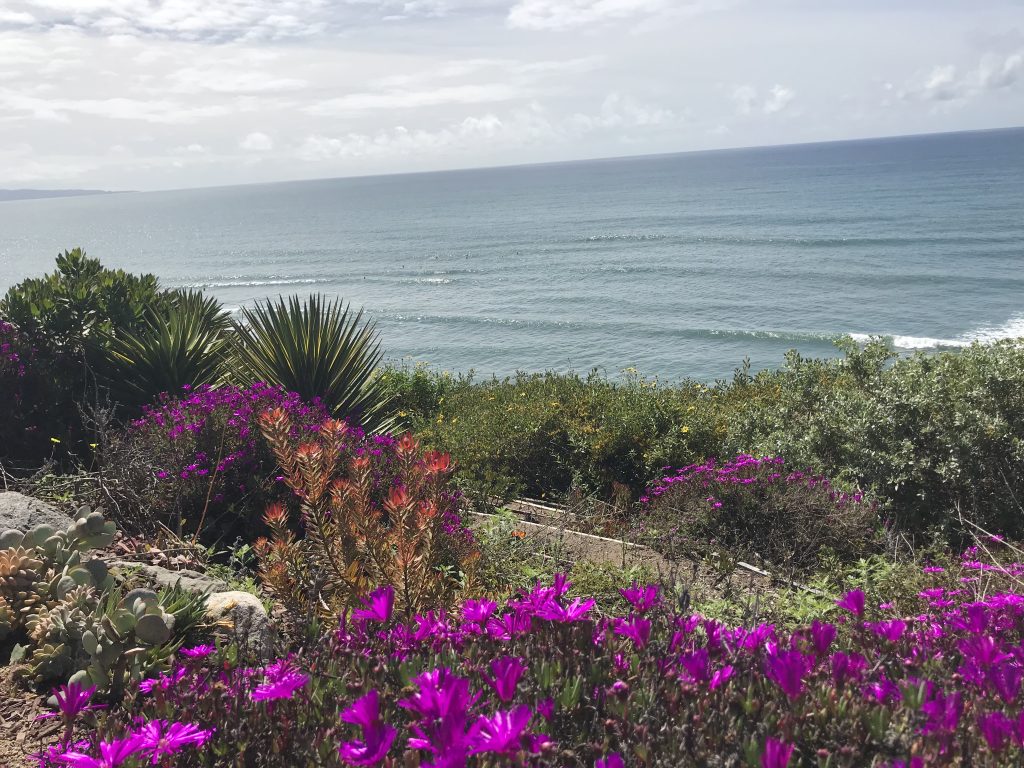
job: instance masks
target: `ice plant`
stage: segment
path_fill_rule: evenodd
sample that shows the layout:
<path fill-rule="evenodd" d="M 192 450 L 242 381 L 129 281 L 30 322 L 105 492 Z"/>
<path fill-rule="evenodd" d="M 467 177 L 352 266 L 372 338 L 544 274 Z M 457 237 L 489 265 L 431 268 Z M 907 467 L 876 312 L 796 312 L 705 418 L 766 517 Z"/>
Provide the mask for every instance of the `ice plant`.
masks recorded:
<path fill-rule="evenodd" d="M 493 677 L 484 677 L 485 682 L 494 689 L 500 700 L 504 702 L 511 701 L 515 695 L 517 683 L 526 670 L 523 660 L 518 657 L 507 656 L 494 660 L 490 666 Z"/>
<path fill-rule="evenodd" d="M 251 694 L 251 700 L 256 701 L 269 701 L 283 699 L 290 699 L 296 691 L 304 687 L 309 681 L 308 676 L 298 671 L 286 660 L 269 666 L 264 670 L 266 679 L 264 683 L 256 687 Z"/>
<path fill-rule="evenodd" d="M 386 586 L 376 590 L 363 600 L 363 608 L 353 611 L 353 618 L 362 621 L 371 621 L 384 624 L 390 621 L 394 605 L 394 587 Z"/>
<path fill-rule="evenodd" d="M 127 737 L 99 743 L 99 750 L 100 754 L 97 758 L 73 749 L 64 752 L 56 758 L 59 763 L 77 768 L 116 768 L 137 755 L 144 749 L 144 742 L 142 738 L 135 733 Z"/>
<path fill-rule="evenodd" d="M 767 738 L 761 758 L 761 762 L 762 768 L 787 768 L 794 750 L 794 745 L 785 743 L 774 738 Z"/>
<path fill-rule="evenodd" d="M 207 741 L 213 733 L 212 729 L 201 729 L 194 725 L 177 722 L 169 723 L 163 720 L 155 720 L 145 724 L 137 733 L 141 749 L 151 754 L 151 763 L 155 765 L 159 763 L 166 757 L 176 754 L 184 748 L 190 746 L 199 747 Z"/>
<path fill-rule="evenodd" d="M 379 706 L 378 693 L 376 689 L 358 699 L 340 715 L 342 721 L 359 726 L 362 732 L 362 739 L 343 742 L 339 747 L 339 757 L 347 764 L 357 766 L 368 766 L 377 764 L 385 758 L 397 734 L 397 730 L 381 720 Z"/>
<path fill-rule="evenodd" d="M 858 617 L 862 617 L 864 613 L 866 596 L 862 590 L 858 589 L 854 589 L 846 593 L 843 598 L 837 601 L 836 605 L 840 608 L 849 612 Z"/>

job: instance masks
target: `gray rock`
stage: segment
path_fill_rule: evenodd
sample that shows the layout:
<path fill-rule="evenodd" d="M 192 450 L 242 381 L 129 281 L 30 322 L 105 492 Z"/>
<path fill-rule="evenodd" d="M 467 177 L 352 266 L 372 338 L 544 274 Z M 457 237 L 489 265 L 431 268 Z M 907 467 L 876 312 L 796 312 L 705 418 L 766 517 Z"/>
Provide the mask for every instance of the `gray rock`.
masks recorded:
<path fill-rule="evenodd" d="M 131 569 L 152 585 L 165 588 L 172 587 L 178 582 L 183 589 L 192 592 L 224 592 L 229 590 L 229 585 L 222 580 L 191 570 L 171 570 L 158 566 L 123 560 L 108 560 L 107 564 L 112 568 L 116 568 L 122 571 Z"/>
<path fill-rule="evenodd" d="M 15 492 L 1 492 L 0 497 L 0 532 L 12 529 L 25 532 L 37 525 L 46 524 L 58 530 L 65 530 L 73 521 L 71 517 L 48 504 L 37 499 Z"/>
<path fill-rule="evenodd" d="M 207 598 L 206 611 L 207 620 L 218 623 L 227 633 L 230 639 L 238 643 L 240 647 L 263 660 L 271 658 L 273 651 L 273 629 L 268 615 L 261 601 L 251 593 L 240 591 L 229 591 L 212 594 Z"/>

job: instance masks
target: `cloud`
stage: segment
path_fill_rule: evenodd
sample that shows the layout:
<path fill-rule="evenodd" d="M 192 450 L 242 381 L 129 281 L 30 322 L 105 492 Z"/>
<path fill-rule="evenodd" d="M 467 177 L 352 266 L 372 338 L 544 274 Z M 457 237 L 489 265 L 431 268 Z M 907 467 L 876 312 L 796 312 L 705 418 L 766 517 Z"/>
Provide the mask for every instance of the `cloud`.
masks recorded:
<path fill-rule="evenodd" d="M 939 65 L 932 68 L 924 78 L 899 91 L 897 96 L 904 101 L 918 101 L 955 104 L 964 102 L 989 93 L 1015 88 L 1024 78 L 1024 50 L 1007 54 L 985 54 L 976 66 L 964 71 L 951 64 Z"/>
<path fill-rule="evenodd" d="M 239 145 L 240 149 L 249 152 L 263 152 L 272 150 L 274 146 L 273 138 L 264 133 L 260 132 L 252 132 L 243 138 Z"/>
<path fill-rule="evenodd" d="M 146 100 L 124 97 L 117 97 L 102 99 L 79 99 L 59 98 L 47 99 L 17 91 L 0 89 L 0 107 L 14 113 L 20 113 L 38 120 L 61 122 L 68 122 L 73 114 L 116 120 L 129 120 L 160 124 L 188 124 L 204 119 L 223 116 L 244 108 L 244 102 L 236 101 L 233 108 L 230 104 L 191 105 L 181 102 L 162 99 Z"/>
<path fill-rule="evenodd" d="M 170 92 L 182 94 L 217 93 L 236 93 L 251 94 L 281 91 L 292 91 L 304 88 L 308 85 L 307 81 L 299 78 L 276 76 L 270 72 L 248 69 L 244 71 L 211 67 L 206 68 L 190 67 L 172 72 L 168 78 Z"/>
<path fill-rule="evenodd" d="M 479 104 L 508 101 L 529 96 L 529 90 L 510 84 L 497 82 L 491 83 L 441 86 L 423 90 L 395 90 L 379 92 L 357 92 L 311 104 L 303 109 L 307 114 L 321 116 L 342 115 L 365 111 L 411 109 L 456 104 Z"/>
<path fill-rule="evenodd" d="M 732 94 L 732 99 L 739 114 L 747 116 L 757 113 L 772 115 L 780 113 L 786 110 L 796 97 L 796 93 L 792 88 L 778 84 L 773 85 L 763 97 L 756 88 L 748 84 L 736 87 Z"/>
<path fill-rule="evenodd" d="M 507 22 L 513 28 L 541 30 L 561 30 L 584 26 L 632 19 L 656 14 L 686 5 L 685 0 L 593 0 L 518 0 L 508 13 Z"/>
<path fill-rule="evenodd" d="M 327 23 L 325 12 L 332 5 L 325 0 L 203 0 L 9 0 L 7 13 L 43 26 L 72 26 L 107 35 L 125 35 L 193 40 L 275 39 L 316 34 L 324 30 Z"/>
<path fill-rule="evenodd" d="M 610 133 L 624 138 L 632 130 L 649 130 L 668 126 L 680 120 L 672 111 L 654 106 L 642 104 L 614 92 L 606 98 L 597 112 L 592 114 L 578 113 L 563 117 L 552 116 L 538 104 L 514 111 L 503 117 L 491 112 L 478 116 L 470 116 L 437 129 L 412 129 L 400 126 L 374 133 L 353 132 L 335 137 L 311 134 L 293 152 L 298 159 L 308 161 L 350 158 L 465 154 L 483 149 L 508 149 L 544 143 L 568 142 L 598 132 Z"/>

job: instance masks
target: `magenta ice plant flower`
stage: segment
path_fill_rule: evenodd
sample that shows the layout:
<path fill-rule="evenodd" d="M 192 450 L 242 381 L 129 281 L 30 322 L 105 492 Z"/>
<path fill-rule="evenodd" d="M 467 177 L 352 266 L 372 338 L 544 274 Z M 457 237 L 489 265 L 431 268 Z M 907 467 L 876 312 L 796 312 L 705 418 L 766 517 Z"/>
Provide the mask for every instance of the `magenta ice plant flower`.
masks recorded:
<path fill-rule="evenodd" d="M 863 617 L 866 597 L 864 592 L 859 589 L 848 591 L 841 599 L 836 602 L 837 606 L 859 617 Z"/>
<path fill-rule="evenodd" d="M 137 755 L 143 750 L 143 739 L 135 733 L 125 738 L 99 742 L 99 757 L 94 757 L 74 749 L 66 751 L 58 756 L 57 760 L 62 764 L 79 768 L 116 768 Z"/>
<path fill-rule="evenodd" d="M 167 756 L 173 755 L 188 746 L 201 746 L 213 736 L 213 729 L 201 729 L 194 725 L 177 722 L 169 723 L 163 720 L 154 720 L 146 724 L 135 733 L 141 739 L 141 749 L 151 754 L 151 763 L 155 765 Z"/>
<path fill-rule="evenodd" d="M 501 701 L 506 702 L 511 701 L 515 694 L 518 681 L 527 668 L 520 657 L 506 656 L 493 661 L 490 666 L 493 677 L 484 676 L 484 680 L 495 692 Z"/>
<path fill-rule="evenodd" d="M 794 745 L 785 743 L 780 740 L 769 737 L 766 741 L 764 749 L 761 756 L 761 764 L 762 768 L 787 768 L 794 750 Z"/>
<path fill-rule="evenodd" d="M 381 623 L 387 623 L 392 616 L 394 604 L 394 587 L 387 585 L 372 592 L 367 598 L 363 599 L 363 608 L 354 610 L 352 615 L 355 620 L 370 621 Z"/>
<path fill-rule="evenodd" d="M 630 587 L 619 590 L 620 594 L 626 599 L 637 613 L 645 613 L 660 603 L 660 599 L 659 595 L 660 587 L 654 583 L 641 587 L 635 581 Z"/>
<path fill-rule="evenodd" d="M 81 712 L 105 708 L 105 705 L 88 704 L 98 687 L 92 686 L 86 688 L 75 682 L 61 686 L 53 691 L 53 696 L 56 701 L 58 712 L 45 713 L 37 716 L 36 721 L 61 717 L 67 722 L 73 722 Z"/>
<path fill-rule="evenodd" d="M 339 746 L 339 757 L 347 764 L 357 766 L 374 766 L 385 758 L 397 734 L 397 730 L 383 721 L 380 716 L 378 693 L 375 689 L 356 701 L 339 716 L 343 721 L 361 727 L 363 739 L 344 742 Z"/>
<path fill-rule="evenodd" d="M 189 648 L 182 648 L 178 651 L 182 655 L 191 658 L 204 658 L 216 652 L 216 648 L 214 646 L 206 644 L 208 645 L 200 645 Z"/>
<path fill-rule="evenodd" d="M 296 691 L 304 687 L 309 681 L 308 676 L 295 669 L 288 660 L 284 660 L 264 668 L 265 682 L 257 686 L 251 693 L 251 700 L 256 701 L 268 701 L 292 698 Z"/>
<path fill-rule="evenodd" d="M 606 756 L 607 757 L 596 759 L 594 768 L 625 768 L 625 764 L 622 756 L 618 753 L 611 753 Z"/>
<path fill-rule="evenodd" d="M 490 716 L 480 716 L 471 728 L 468 737 L 471 744 L 471 755 L 486 752 L 501 754 L 513 753 L 519 750 L 523 733 L 531 718 L 532 712 L 528 706 L 522 705 L 511 711 L 499 711 Z"/>

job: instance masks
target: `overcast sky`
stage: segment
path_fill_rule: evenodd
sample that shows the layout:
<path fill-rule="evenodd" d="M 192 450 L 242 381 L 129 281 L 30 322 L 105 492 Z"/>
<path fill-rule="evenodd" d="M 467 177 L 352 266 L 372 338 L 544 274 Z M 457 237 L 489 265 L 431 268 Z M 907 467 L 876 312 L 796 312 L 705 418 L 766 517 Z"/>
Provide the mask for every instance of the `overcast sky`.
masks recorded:
<path fill-rule="evenodd" d="M 1007 126 L 1024 124 L 1024 0 L 0 0 L 0 186 L 154 189 L 491 165 Z"/>

